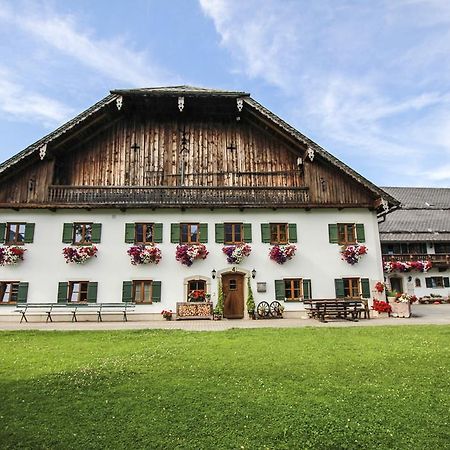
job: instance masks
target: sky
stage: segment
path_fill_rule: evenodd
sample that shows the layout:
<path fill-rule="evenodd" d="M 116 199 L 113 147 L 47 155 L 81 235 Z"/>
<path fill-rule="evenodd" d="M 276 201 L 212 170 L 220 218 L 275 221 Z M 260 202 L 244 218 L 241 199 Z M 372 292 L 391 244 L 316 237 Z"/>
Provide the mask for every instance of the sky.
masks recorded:
<path fill-rule="evenodd" d="M 221 89 L 244 91 L 362 175 L 379 186 L 425 186 L 450 187 L 450 0 L 83 0 L 72 1 L 42 0 L 0 0 L 0 161 L 4 161 L 107 95 L 111 89 L 180 85 L 184 84 Z"/>

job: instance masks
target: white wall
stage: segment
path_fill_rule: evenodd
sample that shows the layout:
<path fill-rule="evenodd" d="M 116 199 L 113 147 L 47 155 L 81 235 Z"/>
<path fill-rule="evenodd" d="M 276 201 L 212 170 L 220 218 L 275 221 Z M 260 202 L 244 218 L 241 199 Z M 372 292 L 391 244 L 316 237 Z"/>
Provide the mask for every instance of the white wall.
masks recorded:
<path fill-rule="evenodd" d="M 425 278 L 432 277 L 450 277 L 450 268 L 442 272 L 435 268 L 433 268 L 425 273 L 414 271 L 403 273 L 394 272 L 385 275 L 389 284 L 391 278 L 401 278 L 404 292 L 406 292 L 411 295 L 415 295 L 418 297 L 429 296 L 432 294 L 441 295 L 442 297 L 446 297 L 450 296 L 450 287 L 434 288 L 427 288 L 426 285 Z M 420 280 L 421 286 L 416 288 L 415 284 L 416 277 Z M 410 281 L 407 280 L 411 277 Z"/>
<path fill-rule="evenodd" d="M 215 223 L 239 221 L 252 224 L 252 254 L 237 267 L 249 272 L 253 269 L 257 271 L 256 279 L 251 281 L 256 302 L 275 299 L 274 280 L 288 277 L 301 277 L 311 279 L 312 294 L 314 298 L 335 298 L 334 278 L 362 277 L 371 279 L 371 289 L 376 282 L 383 279 L 377 220 L 375 213 L 364 209 L 323 209 L 310 211 L 287 209 L 230 210 L 226 209 L 181 211 L 177 209 L 137 210 L 58 210 L 54 212 L 47 210 L 24 210 L 17 211 L 3 209 L 0 213 L 0 222 L 32 222 L 36 224 L 34 242 L 26 245 L 25 260 L 14 267 L 0 267 L 0 281 L 29 281 L 28 302 L 56 302 L 58 281 L 83 280 L 98 282 L 98 302 L 121 302 L 123 280 L 153 279 L 162 281 L 162 302 L 142 307 L 151 312 L 159 312 L 164 308 L 175 308 L 176 301 L 184 301 L 184 278 L 191 276 L 205 276 L 211 283 L 213 302 L 217 301 L 217 280 L 210 280 L 212 268 L 220 272 L 232 268 L 221 250 L 222 244 L 215 244 Z M 158 245 L 162 252 L 162 261 L 157 265 L 132 266 L 126 252 L 130 245 L 124 242 L 125 224 L 132 222 L 163 222 L 163 243 Z M 102 222 L 102 237 L 97 258 L 89 260 L 85 265 L 66 264 L 62 255 L 62 249 L 69 244 L 62 244 L 63 222 Z M 208 247 L 210 253 L 206 260 L 197 261 L 190 267 L 183 266 L 175 260 L 176 244 L 170 243 L 170 224 L 180 222 L 208 222 Z M 340 245 L 328 243 L 328 224 L 337 222 L 364 223 L 368 252 L 357 265 L 352 266 L 340 259 Z M 280 266 L 268 258 L 270 244 L 262 244 L 260 223 L 284 222 L 297 224 L 298 246 L 296 257 Z M 267 293 L 256 293 L 256 282 L 267 281 Z M 286 311 L 304 309 L 301 303 L 286 304 Z"/>

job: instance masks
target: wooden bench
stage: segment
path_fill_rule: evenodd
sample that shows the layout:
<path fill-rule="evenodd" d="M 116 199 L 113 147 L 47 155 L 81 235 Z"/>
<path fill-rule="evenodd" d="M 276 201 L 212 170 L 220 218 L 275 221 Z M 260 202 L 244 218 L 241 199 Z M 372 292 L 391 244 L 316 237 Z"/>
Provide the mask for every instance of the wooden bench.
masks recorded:
<path fill-rule="evenodd" d="M 326 322 L 325 318 L 336 319 L 342 319 L 356 321 L 361 317 L 361 313 L 363 306 L 362 300 L 327 299 L 321 299 L 319 300 L 309 300 L 304 302 L 307 312 L 309 317 L 316 319 L 322 322 Z"/>

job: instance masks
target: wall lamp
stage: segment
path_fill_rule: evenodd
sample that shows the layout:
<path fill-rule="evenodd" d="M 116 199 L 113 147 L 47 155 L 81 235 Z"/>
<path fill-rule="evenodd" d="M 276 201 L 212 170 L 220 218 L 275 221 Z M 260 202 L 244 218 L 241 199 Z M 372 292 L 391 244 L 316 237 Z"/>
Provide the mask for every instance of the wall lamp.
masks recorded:
<path fill-rule="evenodd" d="M 214 268 L 211 273 L 212 279 L 215 279 L 216 277 L 216 271 Z"/>
<path fill-rule="evenodd" d="M 256 271 L 254 268 L 251 273 L 253 279 L 255 279 L 256 275 Z"/>

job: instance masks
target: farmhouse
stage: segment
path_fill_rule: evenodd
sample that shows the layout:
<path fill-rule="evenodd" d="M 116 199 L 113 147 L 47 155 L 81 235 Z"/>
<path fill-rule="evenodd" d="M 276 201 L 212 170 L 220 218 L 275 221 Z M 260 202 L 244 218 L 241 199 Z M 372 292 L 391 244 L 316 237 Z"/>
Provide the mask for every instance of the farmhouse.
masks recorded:
<path fill-rule="evenodd" d="M 11 308 L 14 302 L 43 303 L 111 303 L 134 302 L 142 313 L 159 314 L 164 309 L 175 309 L 177 302 L 210 300 L 215 306 L 222 289 L 225 318 L 244 318 L 248 296 L 252 294 L 256 302 L 278 300 L 284 304 L 287 315 L 303 314 L 303 300 L 341 297 L 372 298 L 375 283 L 383 280 L 378 221 L 399 204 L 395 198 L 367 180 L 257 102 L 247 93 L 180 86 L 176 87 L 116 90 L 78 116 L 0 165 L 0 301 Z"/>
<path fill-rule="evenodd" d="M 416 188 L 388 187 L 383 189 L 401 202 L 401 208 L 395 211 L 380 223 L 380 235 L 385 275 L 391 289 L 399 292 L 403 292 L 420 297 L 446 297 L 450 295 L 450 188 Z"/>

